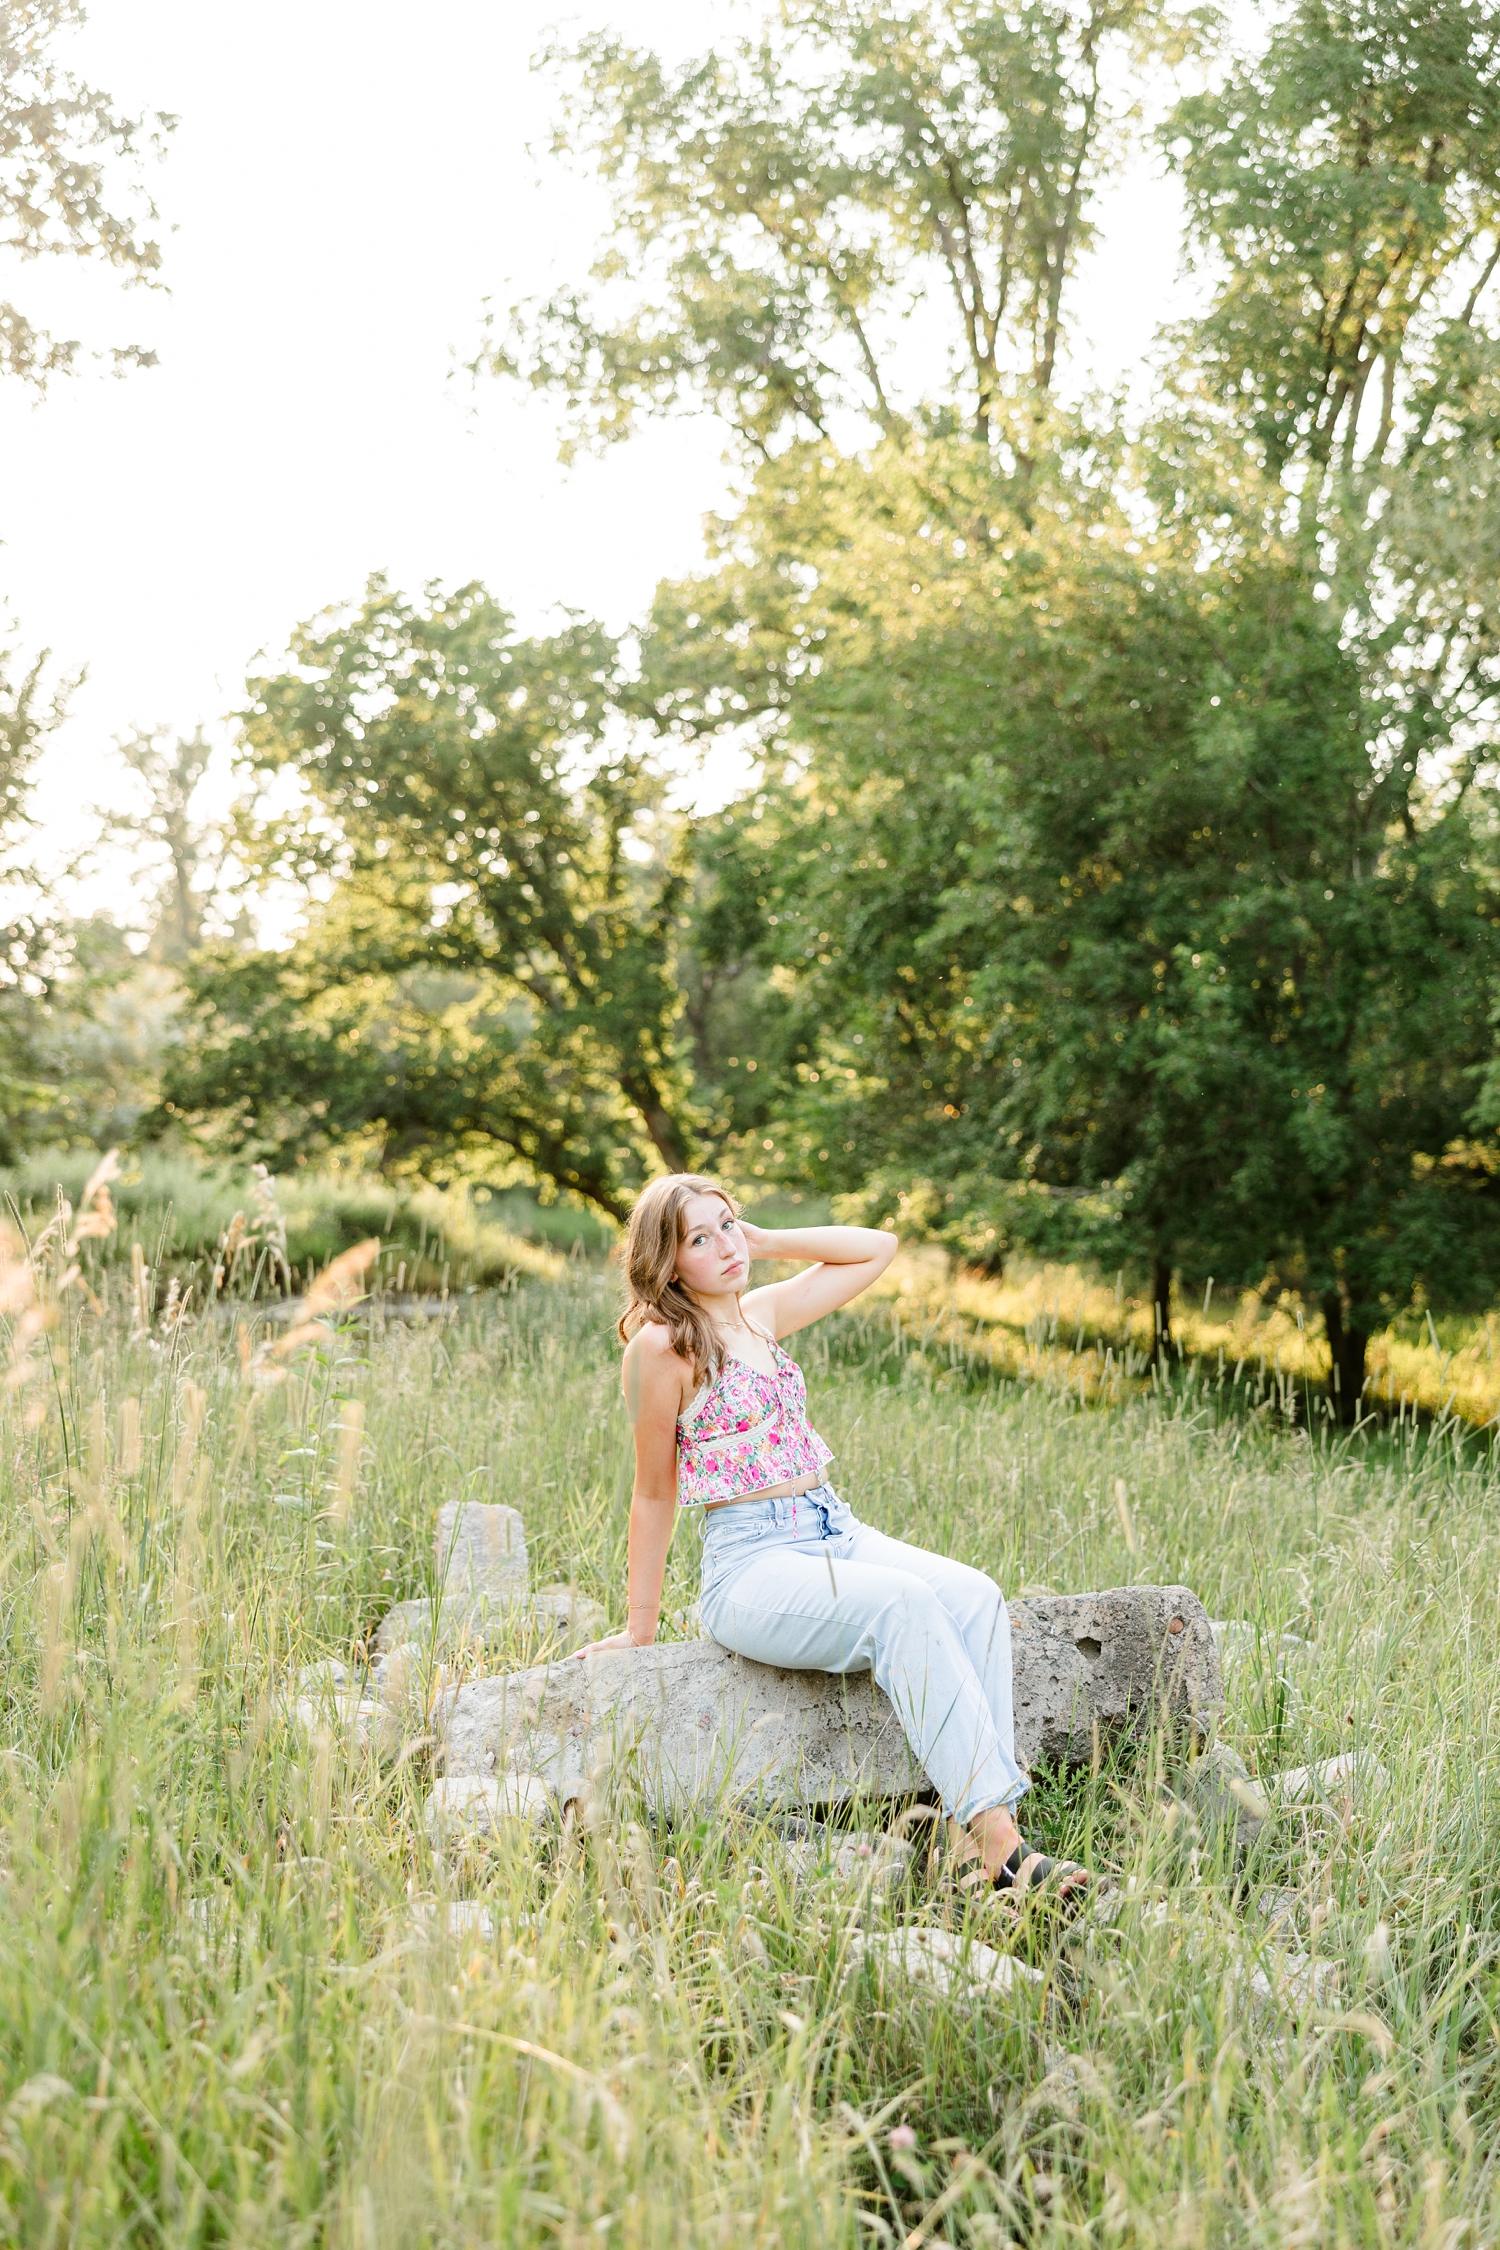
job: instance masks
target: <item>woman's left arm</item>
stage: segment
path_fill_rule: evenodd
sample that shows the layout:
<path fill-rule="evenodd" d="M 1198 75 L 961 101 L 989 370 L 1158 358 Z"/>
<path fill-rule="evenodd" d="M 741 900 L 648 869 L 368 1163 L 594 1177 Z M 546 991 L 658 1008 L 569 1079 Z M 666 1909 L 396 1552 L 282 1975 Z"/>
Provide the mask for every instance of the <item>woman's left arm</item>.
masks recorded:
<path fill-rule="evenodd" d="M 899 1248 L 896 1236 L 883 1230 L 844 1226 L 768 1230 L 742 1219 L 740 1223 L 751 1257 L 816 1261 L 804 1272 L 746 1293 L 742 1307 L 780 1338 L 806 1326 L 831 1311 L 849 1303 L 885 1272 Z"/>

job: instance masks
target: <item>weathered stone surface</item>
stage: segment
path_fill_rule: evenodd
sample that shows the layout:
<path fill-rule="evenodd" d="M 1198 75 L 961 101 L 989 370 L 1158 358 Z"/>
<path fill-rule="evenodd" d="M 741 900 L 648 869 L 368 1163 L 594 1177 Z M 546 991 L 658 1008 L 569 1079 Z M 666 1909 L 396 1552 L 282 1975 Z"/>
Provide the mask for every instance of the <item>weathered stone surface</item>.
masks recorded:
<path fill-rule="evenodd" d="M 1223 1704 L 1222 1671 L 1207 1615 L 1197 1597 L 1184 1587 L 1137 1586 L 1075 1596 L 1042 1596 L 1011 1603 L 1017 1757 L 1028 1768 L 1040 1758 L 1060 1764 L 1082 1763 L 1091 1757 L 1096 1726 L 1101 1739 L 1148 1732 L 1160 1711 L 1180 1721 L 1203 1721 Z"/>
<path fill-rule="evenodd" d="M 1326 1959 L 1315 1960 L 1298 1951 L 1289 1951 L 1274 1957 L 1268 1966 L 1255 1967 L 1248 1982 L 1251 2001 L 1264 2009 L 1276 2008 L 1300 2015 L 1310 2008 L 1323 2006 L 1334 1998 L 1341 1979 L 1340 1964 Z"/>
<path fill-rule="evenodd" d="M 899 1890 L 909 1878 L 917 1849 L 903 1838 L 879 1831 L 826 1832 L 788 1844 L 787 1857 L 799 1879 L 812 1880 L 828 1877 L 841 1886 L 855 1886 L 881 1898 Z"/>
<path fill-rule="evenodd" d="M 481 1646 L 508 1626 L 512 1609 L 529 1594 L 529 1563 L 523 1520 L 517 1510 L 502 1504 L 448 1502 L 439 1510 L 435 1542 L 436 1594 L 399 1602 L 383 1617 L 374 1637 L 373 1649 L 378 1657 L 409 1641 L 448 1650 L 466 1641 Z"/>
<path fill-rule="evenodd" d="M 850 1942 L 850 1958 L 853 1965 L 870 1964 L 882 1985 L 894 1977 L 944 1996 L 971 1999 L 1004 1997 L 1022 1986 L 1039 1986 L 1045 1982 L 1042 1972 L 985 1944 L 939 1928 L 912 1926 L 889 1932 L 856 1932 Z"/>
<path fill-rule="evenodd" d="M 462 1840 L 502 1833 L 507 1825 L 538 1826 L 550 1819 L 553 1798 L 545 1785 L 533 1775 L 509 1772 L 497 1777 L 449 1777 L 436 1781 L 425 1808 L 425 1821 L 434 1840 Z"/>
<path fill-rule="evenodd" d="M 560 1661 L 511 1676 L 470 1682 L 440 1697 L 435 1715 L 448 1775 L 495 1775 L 510 1765 L 545 1776 L 562 1800 L 579 1794 L 597 1768 L 617 1761 L 634 1772 L 649 1803 L 677 1809 L 720 1794 L 784 1808 L 913 1794 L 925 1786 L 893 1711 L 868 1674 L 842 1678 L 757 1665 L 702 1640 Z M 1184 1588 L 1139 1587 L 1077 1597 L 1049 1596 L 1011 1604 L 1018 1759 L 1083 1762 L 1097 1739 L 1148 1731 L 1158 1715 L 1203 1721 L 1222 1701 L 1221 1676 L 1207 1617 L 1197 1599 Z"/>
<path fill-rule="evenodd" d="M 529 1564 L 523 1519 L 518 1511 L 506 1505 L 448 1501 L 439 1511 L 436 1540 L 436 1581 L 446 1597 L 514 1601 L 526 1595 L 529 1582 Z"/>
<path fill-rule="evenodd" d="M 375 1699 L 361 1697 L 354 1689 L 299 1696 L 288 1706 L 291 1719 L 315 1739 L 324 1732 L 350 1753 L 374 1751 L 383 1758 L 394 1755 L 400 1744 L 394 1732 L 391 1714 Z"/>
<path fill-rule="evenodd" d="M 1261 1628 L 1249 1619 L 1211 1620 L 1211 1629 L 1226 1675 L 1240 1664 L 1260 1658 L 1275 1665 L 1317 1661 L 1317 1645 L 1289 1631 L 1275 1632 Z"/>
<path fill-rule="evenodd" d="M 450 1652 L 466 1643 L 482 1649 L 513 1624 L 512 1603 L 483 1597 L 451 1597 L 439 1602 L 423 1596 L 395 1604 L 381 1621 L 371 1646 L 378 1661 L 404 1645 L 417 1645 L 428 1651 Z"/>
<path fill-rule="evenodd" d="M 597 1767 L 616 1761 L 636 1771 L 649 1802 L 681 1807 L 724 1790 L 732 1797 L 764 1796 L 768 1803 L 832 1803 L 861 1791 L 876 1795 L 906 1794 L 922 1784 L 894 1715 L 867 1675 L 843 1682 L 820 1674 L 787 1672 L 750 1663 L 706 1640 L 557 1661 L 519 1674 L 469 1682 L 440 1700 L 438 1716 L 448 1774 L 493 1774 L 512 1764 L 545 1776 L 564 1801 L 583 1792 Z"/>
<path fill-rule="evenodd" d="M 1191 1764 L 1187 1775 L 1185 1793 L 1202 1831 L 1211 1842 L 1231 1829 L 1238 1844 L 1246 1848 L 1255 1840 L 1270 1813 L 1270 1805 L 1241 1756 L 1225 1744 L 1215 1744 Z"/>
<path fill-rule="evenodd" d="M 570 1649 L 606 1634 L 609 1630 L 608 1614 L 600 1603 L 582 1594 L 574 1587 L 559 1583 L 540 1588 L 533 1599 L 533 1611 L 539 1628 L 556 1632 Z"/>
<path fill-rule="evenodd" d="M 421 1597 L 395 1604 L 382 1620 L 372 1644 L 378 1665 L 403 1646 L 416 1645 L 426 1651 L 447 1655 L 466 1645 L 483 1651 L 514 1631 L 517 1602 L 527 1600 L 524 1585 L 519 1594 L 455 1595 L 439 1602 Z M 609 1619 L 602 1606 L 566 1586 L 543 1587 L 529 1602 L 540 1632 L 559 1638 L 567 1649 L 576 1647 L 609 1631 Z"/>
<path fill-rule="evenodd" d="M 1378 1793 L 1390 1787 L 1390 1777 L 1386 1768 L 1370 1752 L 1360 1751 L 1341 1755 L 1315 1765 L 1286 1771 L 1274 1776 L 1271 1783 L 1279 1802 L 1285 1805 L 1348 1804 L 1368 1793 Z"/>

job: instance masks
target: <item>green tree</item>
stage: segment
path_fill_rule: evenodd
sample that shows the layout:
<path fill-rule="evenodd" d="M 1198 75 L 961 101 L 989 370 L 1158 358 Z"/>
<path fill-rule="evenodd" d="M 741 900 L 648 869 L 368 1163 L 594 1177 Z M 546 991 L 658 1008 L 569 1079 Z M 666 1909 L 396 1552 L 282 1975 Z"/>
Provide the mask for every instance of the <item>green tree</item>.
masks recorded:
<path fill-rule="evenodd" d="M 107 1146 L 132 1136 L 157 1099 L 157 1079 L 181 989 L 166 968 L 131 951 L 125 932 L 106 916 L 70 917 L 58 905 L 54 889 L 31 861 L 32 829 L 29 800 L 36 757 L 64 716 L 69 683 L 48 683 L 45 654 L 22 668 L 13 653 L 0 651 L 0 983 L 0 1163 L 15 1164 L 35 1147 Z"/>
<path fill-rule="evenodd" d="M 1269 556 L 1253 570 L 1201 572 L 1164 547 L 1133 556 L 1119 526 L 1039 505 L 1024 542 L 976 560 L 962 533 L 972 502 L 961 492 L 943 522 L 929 482 L 877 513 L 859 471 L 848 469 L 850 512 L 802 610 L 823 657 L 811 672 L 790 640 L 783 693 L 797 759 L 786 781 L 724 815 L 703 849 L 718 878 L 701 941 L 711 957 L 753 957 L 774 975 L 812 1051 L 794 1071 L 778 1123 L 781 1165 L 906 1208 L 970 1256 L 994 1259 L 1018 1244 L 1149 1272 L 1165 1331 L 1172 1270 L 1242 1288 L 1275 1274 L 1325 1306 L 1345 1411 L 1357 1407 L 1367 1333 L 1423 1284 L 1441 1302 L 1487 1301 L 1499 1242 L 1492 1151 L 1469 1125 L 1500 957 L 1488 792 L 1391 824 L 1372 792 L 1358 668 L 1294 560 Z"/>
<path fill-rule="evenodd" d="M 145 119 L 118 112 L 110 96 L 85 83 L 61 64 L 57 51 L 66 34 L 85 20 L 79 0 L 8 0 L 0 9 L 0 242 L 21 261 L 56 255 L 103 260 L 129 283 L 150 283 L 160 268 L 160 246 L 146 232 L 157 212 L 137 184 L 141 155 L 157 152 L 176 121 L 162 114 Z M 60 339 L 35 326 L 16 304 L 0 301 L 0 370 L 43 388 L 50 376 L 74 367 L 81 347 L 78 339 Z M 111 189 L 106 167 L 110 162 L 136 171 L 137 186 L 121 200 Z M 155 364 L 155 353 L 131 344 L 109 354 L 118 366 Z"/>
<path fill-rule="evenodd" d="M 21 263 L 52 255 L 101 259 L 134 283 L 150 283 L 160 266 L 160 247 L 143 231 L 157 215 L 137 183 L 140 157 L 160 146 L 174 120 L 124 117 L 109 98 L 63 67 L 56 50 L 67 33 L 85 20 L 77 0 L 5 0 L 0 6 L 0 243 Z M 32 769 L 45 736 L 62 721 L 67 690 L 45 688 L 46 654 L 27 664 L 13 647 L 0 649 L 0 1161 L 13 1163 L 35 1136 L 67 1137 L 69 1104 L 65 1081 L 76 1028 L 67 1000 L 96 989 L 100 958 L 118 944 L 93 925 L 71 930 L 37 871 L 25 858 Z M 50 377 L 75 366 L 82 344 L 40 330 L 15 303 L 0 299 L 0 371 L 44 390 Z M 154 364 L 155 355 L 131 344 L 109 354 L 117 367 Z M 136 189 L 117 194 L 121 166 L 137 171 Z M 105 175 L 110 162 L 117 168 L 114 188 Z"/>
<path fill-rule="evenodd" d="M 1181 104 L 1164 131 L 1186 187 L 1192 242 L 1222 276 L 1205 316 L 1183 333 L 1177 394 L 1150 439 L 1152 487 L 1177 530 L 1233 570 L 1274 543 L 1289 543 L 1330 620 L 1359 692 L 1351 724 L 1364 746 L 1358 810 L 1331 876 L 1353 911 L 1377 913 L 1376 888 L 1395 861 L 1447 864 L 1461 899 L 1490 865 L 1495 814 L 1497 696 L 1500 692 L 1500 587 L 1492 563 L 1500 537 L 1500 352 L 1495 281 L 1500 259 L 1500 11 L 1486 0 L 1302 0 L 1275 21 L 1260 51 L 1233 59 L 1213 90 Z M 1349 1389 L 1372 1308 L 1347 1238 L 1351 1205 L 1364 1203 L 1355 1139 L 1344 1169 L 1299 1217 L 1335 1351 L 1345 1353 Z M 1445 1244 L 1409 1245 L 1414 1272 L 1444 1269 Z M 1328 1080 L 1335 1115 L 1344 1099 L 1337 1070 Z"/>
<path fill-rule="evenodd" d="M 869 1080 L 867 1113 L 892 1167 L 909 1171 L 974 1113 L 949 1069 L 943 977 L 958 978 L 976 1029 L 1005 1051 L 1011 1092 L 955 1161 L 922 1168 L 961 1232 L 1011 1179 L 1006 1146 L 1026 1150 L 1028 1196 L 1006 1195 L 996 1237 L 1096 1245 L 1127 1197 L 1164 1306 L 1173 1262 L 1225 1279 L 1276 1268 L 1322 1304 L 1346 1413 L 1357 1400 L 1370 1326 L 1420 1288 L 1450 1301 L 1486 1296 L 1493 1117 L 1472 1106 L 1492 1048 L 1484 1017 L 1492 973 L 1497 438 L 1495 10 L 1451 5 L 1295 7 L 1273 24 L 1262 50 L 1180 106 L 1165 131 L 1181 166 L 1195 241 L 1222 277 L 1205 318 L 1178 338 L 1178 378 L 1133 461 L 1136 483 L 1111 459 L 1107 432 L 1083 474 L 1043 462 L 1026 508 L 952 448 L 890 445 L 866 464 L 813 447 L 766 472 L 717 572 L 666 591 L 650 656 L 662 719 L 688 729 L 758 718 L 801 757 L 777 814 L 790 862 L 754 853 L 760 953 L 830 1037 L 860 1022 L 837 1086 Z M 1065 786 L 1115 821 L 1108 881 L 1126 915 L 1086 940 L 1058 919 L 1099 855 L 1036 820 L 1015 763 L 1036 761 L 1038 786 Z M 968 866 L 989 850 L 1060 953 L 1051 982 Z M 1193 743 L 1237 711 L 1259 751 L 1225 760 L 1219 801 Z M 1120 796 L 1131 706 L 1153 715 L 1141 752 L 1153 783 Z M 1145 1043 L 1116 1024 L 1104 1053 L 1079 996 L 1156 1027 Z M 1108 653 L 1095 696 L 1057 669 L 1075 644 Z M 1120 500 L 1139 523 L 1155 510 L 1148 560 L 1129 562 Z M 829 1161 L 873 1153 L 868 1135 L 816 1130 Z M 1281 735 L 1295 809 L 1257 761 Z M 1094 534 L 1094 582 L 1068 561 L 1069 526 Z M 840 1012 L 836 968 L 888 1029 Z M 1193 645 L 1194 581 L 1216 606 L 1217 625 Z M 750 909 L 745 897 L 715 910 L 739 945 Z M 1112 760 L 1094 773 L 1074 730 L 1085 725 Z M 1282 993 L 1286 1006 L 1227 1004 L 1230 989 Z M 1192 1156 L 1194 1117 L 1213 1144 L 1210 1180 Z M 988 965 L 958 941 L 976 912 Z M 796 885 L 769 904 L 771 874 L 796 866 Z M 1255 949 L 1239 966 L 1221 946 L 1238 932 Z M 1009 592 L 989 587 L 987 564 L 1007 560 Z"/>
<path fill-rule="evenodd" d="M 38 873 L 27 858 L 31 829 L 29 801 L 35 762 L 45 738 L 62 720 L 66 689 L 47 687 L 45 653 L 24 665 L 16 650 L 0 648 L 0 1161 L 12 1163 L 24 1147 L 38 1115 L 49 1100 L 45 1038 L 47 1001 L 67 950 Z"/>
<path fill-rule="evenodd" d="M 547 640 L 526 640 L 477 586 L 411 603 L 376 580 L 352 615 L 319 621 L 294 636 L 292 671 L 254 681 L 244 737 L 248 761 L 265 777 L 290 772 L 304 789 L 303 814 L 241 841 L 263 876 L 319 886 L 303 937 L 284 955 L 208 946 L 189 968 L 198 1028 L 167 1074 L 166 1111 L 228 1142 L 286 1159 L 356 1142 L 387 1166 L 502 1154 L 619 1215 L 645 1169 L 685 1166 L 697 1145 L 698 1118 L 679 1051 L 680 995 L 673 967 L 689 877 L 650 765 L 616 741 L 617 650 L 597 628 L 577 623 Z"/>
<path fill-rule="evenodd" d="M 102 814 L 101 842 L 130 849 L 143 892 L 154 873 L 156 888 L 142 899 L 151 962 L 180 969 L 205 940 L 216 901 L 222 914 L 227 902 L 223 894 L 235 875 L 232 824 L 201 811 L 201 792 L 213 752 L 200 727 L 191 736 L 173 737 L 167 730 L 139 731 L 117 745 L 121 758 L 140 786 L 136 804 Z M 248 927 L 241 915 L 237 934 L 248 938 Z"/>
<path fill-rule="evenodd" d="M 587 157 L 613 196 L 612 230 L 589 287 L 518 307 L 481 363 L 560 396 L 569 409 L 568 447 L 625 437 L 643 414 L 712 408 L 759 459 L 796 438 L 827 437 L 841 419 L 894 438 L 918 419 L 960 424 L 1022 469 L 1054 383 L 1064 332 L 1064 286 L 1090 234 L 1094 192 L 1120 147 L 1132 57 L 1182 44 L 1190 22 L 1150 0 L 1028 0 L 1007 9 L 960 0 L 892 12 L 825 0 L 796 0 L 759 34 L 676 69 L 603 33 L 551 54 L 569 96 L 554 151 Z M 921 313 L 916 389 L 899 374 L 902 329 Z M 939 342 L 955 366 L 949 397 L 927 400 Z"/>

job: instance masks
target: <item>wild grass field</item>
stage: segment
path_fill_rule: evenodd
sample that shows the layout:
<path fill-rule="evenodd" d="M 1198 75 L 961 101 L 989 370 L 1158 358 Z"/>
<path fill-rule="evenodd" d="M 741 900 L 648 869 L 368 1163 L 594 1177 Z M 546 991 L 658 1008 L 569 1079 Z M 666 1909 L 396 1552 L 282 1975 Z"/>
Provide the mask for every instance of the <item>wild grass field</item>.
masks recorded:
<path fill-rule="evenodd" d="M 240 1260 L 233 1280 L 237 1291 L 264 1294 L 304 1288 L 317 1270 L 364 1238 L 379 1236 L 383 1252 L 379 1281 L 390 1293 L 453 1291 L 501 1283 L 516 1274 L 553 1277 L 567 1255 L 600 1258 L 614 1237 L 608 1224 L 561 1200 L 545 1205 L 525 1187 L 387 1180 L 351 1170 L 291 1170 L 273 1182 L 248 1168 L 150 1150 L 129 1155 L 112 1186 L 118 1228 L 99 1248 L 105 1262 L 129 1261 L 136 1249 L 163 1282 L 172 1277 L 201 1305 L 216 1292 L 214 1276 L 237 1214 L 250 1231 L 251 1256 Z M 59 1195 L 74 1203 L 98 1160 L 95 1151 L 44 1152 L 0 1174 L 0 1207 L 32 1236 L 54 1215 Z"/>
<path fill-rule="evenodd" d="M 1453 1426 L 1310 1430 L 1185 1378 L 1096 1403 L 1079 1367 L 1017 1382 L 881 1304 L 803 1339 L 815 1419 L 837 1448 L 839 1484 L 869 1520 L 981 1564 L 1011 1593 L 1178 1580 L 1265 1635 L 1232 1679 L 1221 1734 L 1258 1773 L 1358 1747 L 1392 1777 L 1349 1811 L 1286 1812 L 1239 1862 L 1228 1836 L 1200 1835 L 1165 1790 L 1161 1760 L 1039 1783 L 1026 1815 L 1032 1834 L 1111 1873 L 1123 1896 L 1114 1922 L 1061 1936 L 989 1915 L 968 1926 L 1044 1969 L 1044 1983 L 980 2005 L 874 1984 L 849 1959 L 860 1921 L 963 1923 L 970 1910 L 930 1885 L 881 1903 L 829 1875 L 804 1880 L 777 1834 L 726 1809 L 683 1829 L 655 1827 L 625 1798 L 586 1829 L 522 1834 L 458 1861 L 437 1855 L 422 1821 L 432 1747 L 420 1736 L 394 1764 L 293 1723 L 288 1686 L 299 1667 L 331 1654 L 354 1666 L 385 1606 L 429 1583 L 434 1511 L 448 1497 L 506 1500 L 524 1512 L 537 1580 L 569 1578 L 619 1612 L 630 1463 L 612 1340 L 612 1282 L 576 1265 L 408 1324 L 374 1308 L 274 1356 L 253 1319 L 145 1314 L 123 1265 L 97 1272 L 97 1308 L 76 1285 L 3 1403 L 0 2229 L 22 2245 L 680 2245 L 1105 2245 L 1482 2244 L 1500 2241 L 1499 1482 L 1485 1450 Z M 670 1561 L 670 1632 L 690 1631 L 697 1540 L 683 1528 Z M 522 1625 L 491 1666 L 523 1664 L 537 1649 Z M 1314 1659 L 1283 1664 L 1276 1633 L 1315 1641 Z M 1328 1967 L 1291 1976 L 1289 1951 Z"/>
<path fill-rule="evenodd" d="M 598 1266 L 617 1238 L 609 1221 L 560 1197 L 547 1204 L 520 1183 L 390 1181 L 348 1169 L 295 1169 L 271 1182 L 242 1167 L 150 1150 L 130 1155 L 113 1187 L 118 1227 L 98 1248 L 105 1264 L 142 1258 L 163 1287 L 172 1279 L 199 1309 L 222 1292 L 223 1245 L 239 1219 L 251 1234 L 227 1284 L 234 1295 L 301 1291 L 325 1263 L 372 1235 L 382 1243 L 371 1286 L 388 1294 L 456 1294 L 521 1278 L 556 1279 L 566 1261 Z M 961 1266 L 933 1245 L 906 1253 L 882 1286 L 917 1349 L 952 1353 L 998 1374 L 1078 1387 L 1090 1399 L 1113 1402 L 1150 1376 L 1152 1305 L 1120 1276 L 1102 1276 L 1076 1266 L 1012 1260 L 1000 1279 Z M 1318 1314 L 1280 1287 L 1234 1294 L 1175 1291 L 1171 1350 L 1179 1372 L 1256 1404 L 1275 1393 L 1279 1411 L 1320 1422 L 1333 1419 L 1327 1348 Z M 1435 1314 L 1413 1308 L 1371 1340 L 1363 1414 L 1492 1428 L 1500 1417 L 1495 1315 Z M 75 1201 L 97 1158 L 91 1151 L 44 1152 L 0 1175 L 0 1207 L 29 1235 L 47 1224 L 61 1195 Z M 752 1198 L 763 1225 L 816 1224 L 833 1213 L 820 1197 L 783 1191 Z"/>

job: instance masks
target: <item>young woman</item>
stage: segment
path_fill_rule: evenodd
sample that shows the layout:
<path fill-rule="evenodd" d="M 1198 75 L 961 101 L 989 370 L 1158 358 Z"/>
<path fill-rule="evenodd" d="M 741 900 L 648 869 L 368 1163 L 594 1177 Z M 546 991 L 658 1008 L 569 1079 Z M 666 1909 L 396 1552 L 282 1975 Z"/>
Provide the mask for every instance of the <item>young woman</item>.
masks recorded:
<path fill-rule="evenodd" d="M 1021 1838 L 1012 1809 L 1030 1784 L 1014 1758 L 1010 1629 L 1001 1591 L 980 1572 L 863 1526 L 824 1477 L 831 1450 L 809 1425 L 802 1372 L 779 1341 L 856 1297 L 889 1266 L 898 1244 L 890 1233 L 849 1226 L 766 1231 L 741 1220 L 731 1197 L 711 1179 L 683 1173 L 651 1181 L 634 1208 L 625 1244 L 624 1391 L 635 1437 L 636 1471 L 629 1526 L 627 1626 L 578 1654 L 650 1645 L 656 1635 L 666 1557 L 679 1507 L 703 1514 L 701 1621 L 720 1645 L 768 1665 L 837 1673 L 874 1670 L 953 1826 L 957 1848 L 1000 1889 L 1030 1889 L 1050 1881 L 1065 1894 L 1089 1882 L 1084 1869 L 1032 1852 Z M 745 1293 L 751 1257 L 810 1261 L 801 1274 Z"/>

